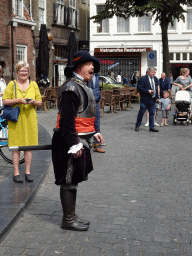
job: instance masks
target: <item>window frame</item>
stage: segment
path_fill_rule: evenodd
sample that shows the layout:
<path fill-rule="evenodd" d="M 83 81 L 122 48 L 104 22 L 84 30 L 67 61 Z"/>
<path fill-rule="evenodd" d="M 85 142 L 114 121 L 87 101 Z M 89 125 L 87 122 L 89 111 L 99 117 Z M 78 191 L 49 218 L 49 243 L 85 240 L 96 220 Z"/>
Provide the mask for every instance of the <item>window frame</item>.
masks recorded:
<path fill-rule="evenodd" d="M 16 47 L 16 58 L 17 62 L 22 61 L 28 62 L 27 61 L 27 45 L 25 45 L 17 44 Z M 18 58 L 18 48 L 22 49 L 23 51 L 24 49 L 23 54 L 24 58 Z"/>
<path fill-rule="evenodd" d="M 117 17 L 117 32 L 118 34 L 125 33 L 130 33 L 130 19 L 128 18 L 127 20 L 122 17 Z M 118 31 L 118 19 L 121 19 L 120 24 L 124 22 L 128 22 L 128 31 Z"/>
<path fill-rule="evenodd" d="M 71 11 L 71 24 L 69 24 L 69 26 L 76 27 L 76 14 L 77 16 L 76 11 L 77 11 L 76 6 L 76 0 L 69 0 L 69 11 L 68 9 L 69 13 L 69 16 Z"/>
<path fill-rule="evenodd" d="M 109 18 L 105 19 L 101 21 L 96 23 L 97 25 L 97 33 L 100 34 L 109 34 L 110 32 Z M 98 15 L 99 11 L 98 13 L 98 8 L 102 6 L 103 8 L 104 6 L 103 10 L 105 7 L 105 5 L 103 4 L 100 4 L 96 5 L 96 12 Z M 103 28 L 108 27 L 108 28 L 107 30 L 103 32 L 102 26 Z M 102 23 L 106 22 L 106 26 L 104 26 L 104 24 Z M 101 28 L 101 32 L 99 32 L 99 27 Z"/>
<path fill-rule="evenodd" d="M 187 5 L 186 9 L 187 7 L 186 12 L 187 10 L 186 15 L 186 31 L 192 31 L 192 25 L 191 26 L 191 28 L 188 28 L 188 24 L 189 25 L 192 24 L 192 9 L 192 5 L 190 6 L 188 2 L 187 4 Z M 191 10 L 191 22 L 188 22 L 188 16 L 189 14 L 188 10 Z"/>
<path fill-rule="evenodd" d="M 168 32 L 175 32 L 177 29 L 177 24 L 176 20 L 174 20 L 174 24 L 172 28 L 171 23 L 169 23 L 168 28 Z"/>
<path fill-rule="evenodd" d="M 12 0 L 12 8 L 16 18 L 23 18 L 24 16 L 23 9 L 24 5 L 23 0 Z M 18 2 L 21 2 L 20 13 L 19 15 L 16 11 L 16 4 L 18 7 Z"/>
<path fill-rule="evenodd" d="M 139 16 L 137 20 L 138 22 L 138 33 L 151 33 L 152 26 L 151 25 L 151 17 L 146 15 L 140 17 Z M 144 17 L 149 19 L 149 28 L 150 26 L 149 30 L 140 31 L 139 28 L 140 26 L 143 22 L 142 21 L 140 25 L 140 20 L 143 18 L 144 18 Z"/>
<path fill-rule="evenodd" d="M 38 12 L 39 23 L 39 30 L 41 28 L 41 24 L 46 24 L 46 0 L 39 0 L 38 5 L 39 14 Z M 40 2 L 41 4 L 43 1 L 44 6 L 40 6 Z M 41 17 L 43 17 L 43 21 L 41 21 Z M 40 13 L 40 12 L 42 12 L 41 16 Z"/>
<path fill-rule="evenodd" d="M 66 6 L 64 2 L 64 0 L 56 0 L 56 2 L 58 6 L 57 8 L 58 8 L 57 12 L 58 10 L 58 18 L 57 23 L 60 24 L 64 24 L 65 17 L 64 13 L 65 15 L 65 6 Z"/>

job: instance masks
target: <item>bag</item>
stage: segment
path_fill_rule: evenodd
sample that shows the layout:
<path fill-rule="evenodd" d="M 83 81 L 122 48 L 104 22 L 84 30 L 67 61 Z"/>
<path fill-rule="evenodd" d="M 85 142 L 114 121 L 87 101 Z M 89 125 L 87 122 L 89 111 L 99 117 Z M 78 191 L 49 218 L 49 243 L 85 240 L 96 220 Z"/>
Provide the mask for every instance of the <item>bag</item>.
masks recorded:
<path fill-rule="evenodd" d="M 3 109 L 3 114 L 1 116 L 2 119 L 5 119 L 10 121 L 17 122 L 18 120 L 18 119 L 20 112 L 20 107 L 18 106 L 14 108 L 8 105 L 5 105 Z M 16 87 L 15 81 L 14 80 L 15 88 L 15 98 L 17 98 Z"/>
<path fill-rule="evenodd" d="M 1 116 L 2 119 L 5 119 L 10 121 L 17 122 L 18 120 L 18 119 L 20 112 L 20 107 L 18 106 L 14 108 L 10 107 L 9 105 L 5 105 L 3 109 L 3 114 Z"/>

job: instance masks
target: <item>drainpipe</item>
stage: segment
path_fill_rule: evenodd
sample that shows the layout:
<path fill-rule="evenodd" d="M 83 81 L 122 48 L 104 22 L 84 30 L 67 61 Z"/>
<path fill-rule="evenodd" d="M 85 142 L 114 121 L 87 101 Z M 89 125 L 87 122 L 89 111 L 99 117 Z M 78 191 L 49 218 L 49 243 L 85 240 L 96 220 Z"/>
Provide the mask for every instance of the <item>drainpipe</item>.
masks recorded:
<path fill-rule="evenodd" d="M 32 18 L 32 0 L 30 0 L 30 4 L 29 9 L 31 20 Z"/>
<path fill-rule="evenodd" d="M 14 48 L 13 33 L 13 20 L 11 23 L 11 41 L 12 55 L 12 80 L 14 80 Z"/>
<path fill-rule="evenodd" d="M 87 1 L 89 0 L 86 0 L 86 42 L 88 39 L 88 16 L 87 18 L 88 12 L 87 11 L 88 5 Z"/>

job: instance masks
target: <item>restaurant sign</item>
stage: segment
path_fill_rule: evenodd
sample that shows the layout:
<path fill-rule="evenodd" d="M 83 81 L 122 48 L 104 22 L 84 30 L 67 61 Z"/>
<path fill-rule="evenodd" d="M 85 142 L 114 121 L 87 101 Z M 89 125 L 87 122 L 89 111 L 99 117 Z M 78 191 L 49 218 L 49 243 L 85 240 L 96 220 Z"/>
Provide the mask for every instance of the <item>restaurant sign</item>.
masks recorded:
<path fill-rule="evenodd" d="M 147 48 L 97 48 L 97 52 L 104 53 L 130 53 L 128 52 L 132 53 L 136 53 L 147 52 Z"/>

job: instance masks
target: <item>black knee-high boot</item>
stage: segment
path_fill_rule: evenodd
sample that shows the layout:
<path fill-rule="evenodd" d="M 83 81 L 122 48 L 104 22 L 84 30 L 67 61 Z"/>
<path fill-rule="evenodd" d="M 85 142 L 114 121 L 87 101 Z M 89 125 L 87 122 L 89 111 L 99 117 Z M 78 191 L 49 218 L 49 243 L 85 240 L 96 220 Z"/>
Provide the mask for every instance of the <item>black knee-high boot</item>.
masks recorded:
<path fill-rule="evenodd" d="M 77 221 L 75 213 L 75 208 L 74 191 L 76 190 L 67 190 L 61 187 L 60 188 L 60 194 L 61 202 L 63 210 L 63 218 L 61 227 L 62 229 L 66 229 L 78 231 L 86 231 L 89 227 L 88 225 L 84 225 L 84 224 Z"/>
<path fill-rule="evenodd" d="M 85 225 L 90 225 L 90 221 L 83 220 L 76 215 L 76 214 L 75 212 L 75 217 L 77 221 Z M 72 190 L 73 195 L 74 205 L 76 205 L 76 202 L 77 190 Z"/>

